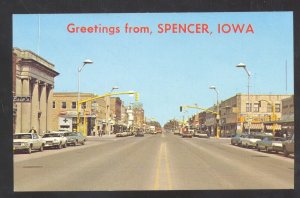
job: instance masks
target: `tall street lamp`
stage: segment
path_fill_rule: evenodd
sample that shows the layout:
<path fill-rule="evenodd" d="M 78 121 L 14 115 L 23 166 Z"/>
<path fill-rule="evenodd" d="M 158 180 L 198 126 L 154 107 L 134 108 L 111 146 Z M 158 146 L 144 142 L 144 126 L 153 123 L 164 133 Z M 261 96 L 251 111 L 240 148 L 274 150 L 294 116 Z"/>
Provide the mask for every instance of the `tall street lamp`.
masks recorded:
<path fill-rule="evenodd" d="M 212 89 L 216 92 L 217 96 L 217 109 L 216 122 L 217 128 L 216 126 L 217 130 L 216 128 L 217 132 L 217 137 L 218 139 L 220 135 L 219 132 L 220 134 L 219 125 L 219 118 L 220 120 L 219 113 L 219 93 L 216 88 L 215 86 L 210 86 L 209 89 Z"/>
<path fill-rule="evenodd" d="M 83 62 L 83 65 L 78 67 L 78 85 L 77 100 L 77 113 L 78 111 L 77 120 L 77 132 L 79 131 L 79 127 L 80 115 L 79 107 L 80 95 L 80 73 L 85 65 L 88 64 L 92 64 L 93 62 L 91 60 L 87 59 Z"/>
<path fill-rule="evenodd" d="M 106 112 L 106 133 L 107 131 L 109 136 L 111 132 L 110 126 L 110 123 L 108 123 L 110 116 L 110 96 L 106 96 L 106 107 L 107 105 Z M 116 86 L 113 86 L 110 92 L 111 93 L 115 90 L 120 88 Z"/>
<path fill-rule="evenodd" d="M 252 104 L 250 104 L 250 98 L 249 94 L 250 84 L 250 80 L 251 74 L 247 69 L 246 65 L 244 63 L 240 63 L 235 67 L 242 68 L 246 71 L 246 72 L 248 76 L 248 105 L 249 103 L 248 110 L 248 114 L 247 118 L 248 116 L 247 122 L 248 120 L 248 134 L 250 134 L 250 123 L 251 125 L 250 118 L 250 112 L 252 109 Z"/>

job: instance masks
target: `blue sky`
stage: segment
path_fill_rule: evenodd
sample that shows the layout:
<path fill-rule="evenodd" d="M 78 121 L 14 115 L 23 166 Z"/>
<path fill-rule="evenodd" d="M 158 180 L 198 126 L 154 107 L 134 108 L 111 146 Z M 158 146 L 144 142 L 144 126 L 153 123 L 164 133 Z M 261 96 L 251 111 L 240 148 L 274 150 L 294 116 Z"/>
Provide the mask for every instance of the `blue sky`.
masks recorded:
<path fill-rule="evenodd" d="M 207 88 L 212 85 L 218 88 L 220 100 L 224 100 L 238 93 L 247 93 L 247 76 L 244 70 L 235 67 L 239 62 L 246 63 L 248 70 L 252 73 L 250 93 L 261 94 L 286 94 L 285 64 L 287 60 L 288 82 L 287 94 L 294 93 L 293 65 L 293 17 L 292 12 L 247 12 L 243 13 L 154 13 L 132 14 L 67 14 L 13 15 L 13 47 L 30 50 L 38 54 L 55 65 L 55 69 L 61 74 L 55 78 L 55 92 L 69 91 L 77 92 L 77 68 L 86 58 L 91 59 L 94 63 L 85 67 L 81 73 L 81 92 L 100 94 L 110 91 L 112 86 L 118 86 L 120 91 L 134 90 L 140 92 L 140 101 L 144 106 L 146 117 L 155 117 L 162 124 L 175 117 L 179 119 L 183 116 L 179 111 L 179 105 L 189 105 L 197 103 L 200 107 L 209 107 L 216 103 L 216 93 Z M 161 23 L 207 23 L 212 34 L 157 34 L 157 26 Z M 119 26 L 122 31 L 118 34 L 85 33 L 73 34 L 69 33 L 66 27 L 70 23 L 80 26 L 92 26 L 101 24 L 103 26 Z M 251 24 L 254 30 L 254 34 L 217 34 L 217 24 Z M 123 30 L 126 23 L 132 26 L 149 26 L 153 34 L 126 34 Z M 126 95 L 120 97 L 127 105 L 135 99 Z M 198 112 L 189 109 L 188 115 Z"/>

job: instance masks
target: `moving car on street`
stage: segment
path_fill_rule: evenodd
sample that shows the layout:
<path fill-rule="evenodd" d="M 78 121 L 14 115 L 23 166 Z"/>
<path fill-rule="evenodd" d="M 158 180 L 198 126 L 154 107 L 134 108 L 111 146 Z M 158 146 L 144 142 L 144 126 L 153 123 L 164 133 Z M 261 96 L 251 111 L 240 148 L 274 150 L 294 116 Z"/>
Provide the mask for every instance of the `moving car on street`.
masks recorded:
<path fill-rule="evenodd" d="M 288 139 L 282 143 L 283 145 L 283 150 L 284 156 L 288 156 L 289 154 L 293 154 L 294 152 L 294 133 L 291 138 Z"/>
<path fill-rule="evenodd" d="M 68 138 L 64 137 L 63 132 L 51 132 L 53 133 L 49 133 L 43 134 L 45 135 L 41 138 L 43 138 L 45 142 L 45 146 L 43 147 L 55 147 L 59 149 L 63 148 L 62 147 L 66 148 L 67 146 L 67 139 Z"/>
<path fill-rule="evenodd" d="M 135 137 L 144 137 L 144 135 L 143 131 L 137 131 L 137 134 L 136 132 Z"/>
<path fill-rule="evenodd" d="M 40 138 L 37 134 L 33 133 L 19 133 L 13 135 L 13 148 L 14 152 L 17 151 L 25 151 L 29 154 L 31 154 L 32 150 L 36 150 L 43 151 L 43 150 L 45 143 L 42 138 Z"/>
<path fill-rule="evenodd" d="M 182 128 L 182 132 L 181 135 L 184 139 L 184 137 L 188 137 L 192 138 L 193 136 L 193 131 L 191 130 L 189 130 L 188 126 L 186 126 Z"/>
<path fill-rule="evenodd" d="M 284 140 L 285 139 L 281 137 L 277 137 L 267 136 L 261 140 L 257 142 L 257 149 L 258 151 L 265 150 L 266 152 L 270 152 L 275 151 L 277 153 L 283 149 L 282 144 L 282 143 Z"/>
<path fill-rule="evenodd" d="M 79 144 L 84 145 L 86 140 L 86 139 L 81 132 L 64 132 L 64 135 L 67 139 L 67 145 L 73 145 L 75 146 Z"/>

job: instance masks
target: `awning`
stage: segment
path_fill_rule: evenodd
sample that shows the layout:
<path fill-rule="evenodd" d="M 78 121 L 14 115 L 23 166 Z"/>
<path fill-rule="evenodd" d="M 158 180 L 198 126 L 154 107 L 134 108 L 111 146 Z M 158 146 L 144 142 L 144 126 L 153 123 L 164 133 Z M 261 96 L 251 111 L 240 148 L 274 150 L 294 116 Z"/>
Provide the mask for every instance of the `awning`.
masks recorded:
<path fill-rule="evenodd" d="M 266 125 L 266 129 L 269 130 L 273 130 L 273 125 Z M 279 125 L 275 124 L 275 130 L 281 130 L 281 125 Z"/>
<path fill-rule="evenodd" d="M 251 123 L 250 125 L 250 129 L 258 130 L 262 130 L 264 127 L 262 123 Z M 248 125 L 246 122 L 244 125 L 245 129 L 248 129 Z"/>

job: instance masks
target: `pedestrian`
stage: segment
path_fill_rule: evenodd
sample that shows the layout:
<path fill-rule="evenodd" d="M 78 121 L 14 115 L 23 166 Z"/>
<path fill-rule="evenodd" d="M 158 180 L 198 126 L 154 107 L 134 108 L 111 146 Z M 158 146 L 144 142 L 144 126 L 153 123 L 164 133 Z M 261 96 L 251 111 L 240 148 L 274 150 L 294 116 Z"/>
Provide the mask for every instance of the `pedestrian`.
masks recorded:
<path fill-rule="evenodd" d="M 37 132 L 33 126 L 29 131 L 29 133 L 35 133 L 36 135 Z"/>

